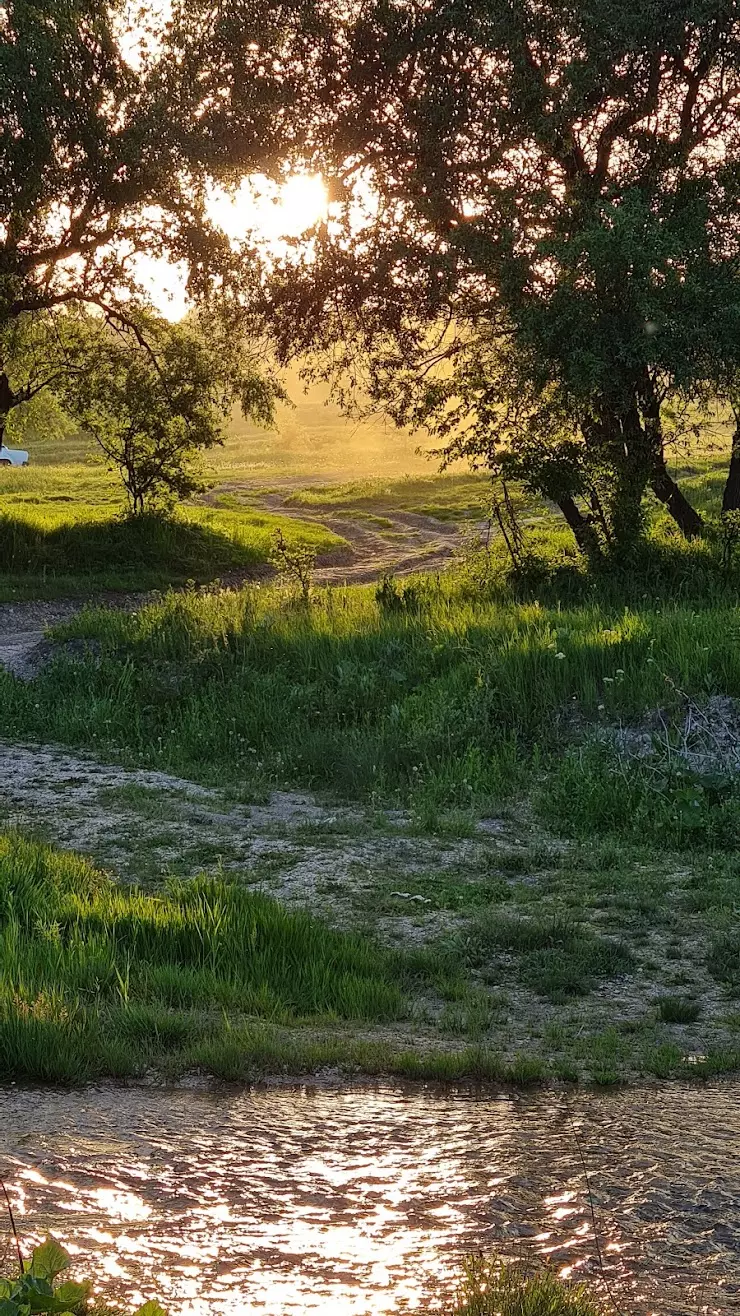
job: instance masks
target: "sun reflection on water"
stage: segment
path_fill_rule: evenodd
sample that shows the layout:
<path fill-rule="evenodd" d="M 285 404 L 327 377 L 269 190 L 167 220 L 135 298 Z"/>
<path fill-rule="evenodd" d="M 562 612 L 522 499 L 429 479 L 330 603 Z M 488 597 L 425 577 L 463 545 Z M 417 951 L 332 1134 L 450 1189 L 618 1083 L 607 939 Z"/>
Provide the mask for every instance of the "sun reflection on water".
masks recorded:
<path fill-rule="evenodd" d="M 26 1240 L 33 1243 L 48 1228 L 94 1264 L 98 1289 L 131 1305 L 157 1294 L 174 1316 L 234 1316 L 239 1312 L 278 1316 L 321 1311 L 322 1316 L 371 1316 L 419 1309 L 442 1289 L 451 1293 L 463 1254 L 479 1248 L 546 1257 L 562 1275 L 597 1276 L 598 1268 L 591 1209 L 598 1218 L 600 1249 L 613 1286 L 628 1294 L 630 1310 L 657 1315 L 683 1309 L 701 1268 L 706 1295 L 721 1282 L 740 1287 L 740 1171 L 710 1185 L 722 1156 L 721 1141 L 738 1132 L 737 1098 L 719 1085 L 711 1091 L 683 1090 L 681 1123 L 669 1107 L 643 1095 L 571 1098 L 569 1110 L 556 1095 L 488 1097 L 414 1090 L 208 1092 L 101 1088 L 80 1093 L 0 1091 L 0 1172 L 10 1183 Z M 588 1158 L 593 1197 L 589 1200 L 571 1127 L 574 1104 Z M 682 1151 L 676 1128 L 692 1129 Z"/>

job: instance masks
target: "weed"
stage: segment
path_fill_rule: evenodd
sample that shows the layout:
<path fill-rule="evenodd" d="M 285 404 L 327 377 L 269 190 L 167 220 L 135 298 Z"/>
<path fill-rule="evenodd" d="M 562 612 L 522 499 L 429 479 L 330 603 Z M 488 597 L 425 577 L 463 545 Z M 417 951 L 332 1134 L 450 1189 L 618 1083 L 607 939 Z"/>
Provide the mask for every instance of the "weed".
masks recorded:
<path fill-rule="evenodd" d="M 677 997 L 667 996 L 659 999 L 657 1005 L 659 1018 L 662 1022 L 677 1024 L 688 1024 L 696 1022 L 701 1014 L 701 1007 L 699 1003 L 686 997 Z"/>
<path fill-rule="evenodd" d="M 271 547 L 270 560 L 277 569 L 283 579 L 296 589 L 301 602 L 306 606 L 310 603 L 314 568 L 316 559 L 316 550 L 308 544 L 288 541 L 282 527 L 278 527 L 274 534 Z"/>
<path fill-rule="evenodd" d="M 385 576 L 375 592 L 375 599 L 381 611 L 388 614 L 417 615 L 421 610 L 423 598 L 422 588 L 418 583 L 412 582 L 402 586 L 391 576 Z"/>
<path fill-rule="evenodd" d="M 49 1235 L 43 1243 L 34 1248 L 29 1261 L 24 1264 L 21 1275 L 14 1279 L 0 1279 L 0 1303 L 4 1316 L 25 1316 L 29 1313 L 64 1313 L 68 1316 L 81 1316 L 89 1311 L 93 1285 L 89 1282 L 78 1282 L 60 1278 L 72 1263 L 65 1249 Z M 137 1310 L 134 1316 L 167 1316 L 156 1301 L 149 1301 Z M 115 1316 L 109 1309 L 95 1303 L 95 1316 Z"/>
<path fill-rule="evenodd" d="M 584 1285 L 563 1281 L 551 1270 L 544 1270 L 534 1273 L 520 1265 L 507 1263 L 495 1258 L 476 1256 L 466 1262 L 463 1279 L 454 1309 L 454 1316 L 557 1316 L 604 1316 L 604 1309 Z"/>
<path fill-rule="evenodd" d="M 734 996 L 740 994 L 740 931 L 732 929 L 726 932 L 717 935 L 711 940 L 707 961 L 709 972 L 719 981 L 727 985 Z"/>

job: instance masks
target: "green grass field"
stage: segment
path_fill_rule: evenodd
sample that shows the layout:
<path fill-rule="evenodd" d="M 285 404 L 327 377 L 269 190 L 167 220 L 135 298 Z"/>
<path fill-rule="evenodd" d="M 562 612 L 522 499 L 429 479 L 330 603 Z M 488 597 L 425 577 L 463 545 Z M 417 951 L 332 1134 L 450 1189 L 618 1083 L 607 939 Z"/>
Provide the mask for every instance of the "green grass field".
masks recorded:
<path fill-rule="evenodd" d="M 589 576 L 552 512 L 531 505 L 530 557 L 525 574 L 512 580 L 501 546 L 467 552 L 448 573 L 365 587 L 315 588 L 308 606 L 283 587 L 263 585 L 164 593 L 131 613 L 92 606 L 56 632 L 58 655 L 29 683 L 0 672 L 0 734 L 8 741 L 63 745 L 129 769 L 154 768 L 222 791 L 223 800 L 264 801 L 274 789 L 307 790 L 328 801 L 354 801 L 355 823 L 289 825 L 259 872 L 272 882 L 317 854 L 342 856 L 341 876 L 315 883 L 311 914 L 249 891 L 257 876 L 231 854 L 228 882 L 218 870 L 230 838 L 202 833 L 202 876 L 191 886 L 168 886 L 167 873 L 196 873 L 197 831 L 171 832 L 178 801 L 134 781 L 108 793 L 106 808 L 123 810 L 132 836 L 122 838 L 111 864 L 119 872 L 127 853 L 142 889 L 117 888 L 81 861 L 4 842 L 44 877 L 9 885 L 27 893 L 3 923 L 3 1058 L 8 1073 L 45 1078 L 196 1068 L 231 1076 L 333 1063 L 412 1074 L 585 1078 L 605 1082 L 636 1074 L 701 1075 L 738 1068 L 740 775 L 732 757 L 740 729 L 738 566 L 723 567 L 715 542 L 683 543 L 655 508 L 644 557 L 629 573 Z M 0 498 L 0 561 L 13 565 L 3 588 L 38 590 L 208 580 L 264 563 L 276 525 L 322 552 L 342 544 L 318 522 L 282 519 L 236 497 L 227 506 L 188 505 L 170 522 L 117 520 L 118 493 L 102 473 L 85 465 L 43 464 L 3 474 Z M 295 459 L 282 454 L 293 508 L 334 508 L 377 519 L 403 512 L 465 521 L 481 515 L 484 476 L 406 473 L 301 486 Z M 704 510 L 716 508 L 724 454 L 705 451 L 683 473 Z M 398 867 L 398 840 L 418 838 L 419 857 Z M 308 977 L 292 968 L 290 945 L 312 961 Z M 505 842 L 485 830 L 485 819 L 506 830 Z"/>
<path fill-rule="evenodd" d="M 322 555 L 342 547 L 345 541 L 322 526 L 249 508 L 235 509 L 186 504 L 170 519 L 149 516 L 133 520 L 123 518 L 124 504 L 119 485 L 98 467 L 82 463 L 14 468 L 0 467 L 0 599 L 31 598 L 84 594 L 100 590 L 143 590 L 194 581 L 202 583 L 232 574 L 253 574 L 266 565 L 275 533 L 280 528 L 289 542 L 305 545 Z"/>

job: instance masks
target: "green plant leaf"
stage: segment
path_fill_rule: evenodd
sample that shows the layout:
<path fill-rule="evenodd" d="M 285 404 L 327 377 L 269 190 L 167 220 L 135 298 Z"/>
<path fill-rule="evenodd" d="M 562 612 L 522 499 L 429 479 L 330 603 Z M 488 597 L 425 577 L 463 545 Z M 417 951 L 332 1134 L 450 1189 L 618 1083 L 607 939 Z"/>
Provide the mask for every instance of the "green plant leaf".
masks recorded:
<path fill-rule="evenodd" d="M 0 1316 L 20 1316 L 20 1310 L 19 1305 L 5 1297 L 0 1302 Z"/>
<path fill-rule="evenodd" d="M 133 1316 L 167 1316 L 166 1312 L 156 1300 L 150 1300 L 135 1312 Z"/>
<path fill-rule="evenodd" d="M 31 1259 L 30 1270 L 31 1274 L 42 1278 L 52 1280 L 71 1264 L 71 1259 L 64 1248 L 50 1235 L 44 1243 L 34 1249 Z"/>
<path fill-rule="evenodd" d="M 90 1281 L 79 1283 L 72 1281 L 67 1281 L 55 1289 L 55 1300 L 71 1308 L 78 1306 L 90 1296 L 92 1285 Z"/>

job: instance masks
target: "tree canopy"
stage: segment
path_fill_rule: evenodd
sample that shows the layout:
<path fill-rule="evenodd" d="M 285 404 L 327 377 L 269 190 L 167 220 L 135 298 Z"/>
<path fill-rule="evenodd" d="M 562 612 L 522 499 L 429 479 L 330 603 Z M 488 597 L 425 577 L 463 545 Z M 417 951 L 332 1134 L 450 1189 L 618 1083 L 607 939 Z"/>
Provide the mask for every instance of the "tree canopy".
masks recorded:
<path fill-rule="evenodd" d="M 288 261 L 272 282 L 270 314 L 284 356 L 318 350 L 328 376 L 350 371 L 400 421 L 427 425 L 455 455 L 466 454 L 497 467 L 502 458 L 530 484 L 559 503 L 583 547 L 630 546 L 640 534 L 642 495 L 650 486 L 688 535 L 701 532 L 701 520 L 670 476 L 665 459 L 664 407 L 732 393 L 740 362 L 740 14 L 736 0 L 585 0 L 577 5 L 549 0 L 375 0 L 352 11 L 337 7 L 331 60 L 325 58 L 315 78 L 315 99 L 306 129 L 312 167 L 323 169 L 335 197 L 329 221 L 314 234 L 301 262 Z"/>
<path fill-rule="evenodd" d="M 9 415 L 53 385 L 63 390 L 68 404 L 83 375 L 70 356 L 70 343 L 85 316 L 88 337 L 96 315 L 105 348 L 95 371 L 91 360 L 88 397 L 109 366 L 109 398 L 113 401 L 113 354 L 132 353 L 127 367 L 143 387 L 142 362 L 161 403 L 162 353 L 184 345 L 152 311 L 143 262 L 164 259 L 182 269 L 195 304 L 217 303 L 235 318 L 248 300 L 255 269 L 250 243 L 230 241 L 213 220 L 208 200 L 214 185 L 236 183 L 252 171 L 275 169 L 281 128 L 277 102 L 289 89 L 261 48 L 267 38 L 276 52 L 290 37 L 289 9 L 272 21 L 260 0 L 240 8 L 241 74 L 248 79 L 240 90 L 232 85 L 231 104 L 240 108 L 234 131 L 220 117 L 219 81 L 224 74 L 213 47 L 214 8 L 197 0 L 174 4 L 170 21 L 155 26 L 117 0 L 9 0 L 0 11 L 0 441 Z M 214 378 L 222 379 L 226 361 L 234 368 L 234 390 L 240 394 L 246 374 L 254 379 L 255 359 L 235 360 L 235 350 L 245 339 L 238 325 Z M 174 407 L 175 422 L 199 434 L 195 410 Z M 257 412 L 272 388 L 266 380 Z M 81 415 L 79 395 L 72 410 Z M 101 383 L 99 408 L 107 390 Z"/>

